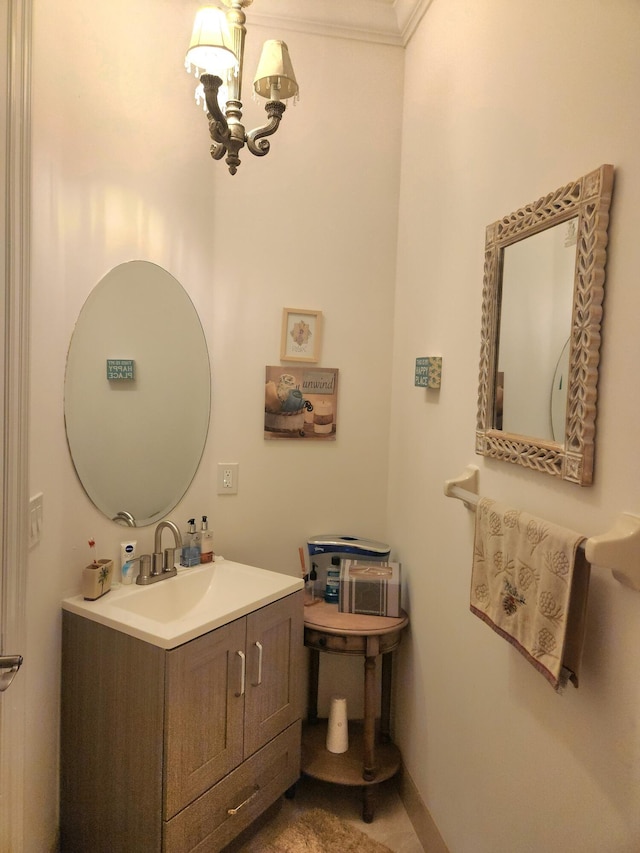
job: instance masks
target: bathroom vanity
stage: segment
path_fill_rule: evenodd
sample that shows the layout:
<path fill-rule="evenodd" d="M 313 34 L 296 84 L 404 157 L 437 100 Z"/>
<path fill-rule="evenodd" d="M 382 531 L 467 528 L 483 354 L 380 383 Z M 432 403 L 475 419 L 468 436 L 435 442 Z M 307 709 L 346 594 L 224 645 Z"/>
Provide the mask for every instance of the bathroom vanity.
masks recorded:
<path fill-rule="evenodd" d="M 152 589 L 116 590 L 97 602 L 84 602 L 79 596 L 63 602 L 61 761 L 61 845 L 65 853 L 178 853 L 219 851 L 299 779 L 300 769 L 301 707 L 300 675 L 303 644 L 303 610 L 301 582 L 291 577 L 225 561 L 160 583 L 156 600 L 151 602 Z M 157 618 L 159 637 L 152 638 L 152 614 Z M 224 607 L 226 581 L 235 588 L 228 590 Z"/>

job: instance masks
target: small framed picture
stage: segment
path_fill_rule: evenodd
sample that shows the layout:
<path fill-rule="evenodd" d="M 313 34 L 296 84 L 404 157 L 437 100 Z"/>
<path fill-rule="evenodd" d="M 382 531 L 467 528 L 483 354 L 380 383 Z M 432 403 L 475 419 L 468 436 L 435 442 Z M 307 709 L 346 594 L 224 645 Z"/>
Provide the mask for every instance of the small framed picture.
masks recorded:
<path fill-rule="evenodd" d="M 318 362 L 320 358 L 320 353 L 322 329 L 322 312 L 314 310 L 283 308 L 281 356 L 281 361 L 306 362 Z"/>

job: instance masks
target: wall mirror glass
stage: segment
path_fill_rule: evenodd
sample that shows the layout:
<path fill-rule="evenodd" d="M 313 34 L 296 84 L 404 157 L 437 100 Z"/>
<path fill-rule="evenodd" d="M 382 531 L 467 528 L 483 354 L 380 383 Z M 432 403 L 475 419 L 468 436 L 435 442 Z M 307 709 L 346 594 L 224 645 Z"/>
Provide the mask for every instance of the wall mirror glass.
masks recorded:
<path fill-rule="evenodd" d="M 211 389 L 209 359 L 204 333 L 195 308 L 181 284 L 160 266 L 136 259 L 113 268 L 94 288 L 80 312 L 71 340 L 66 366 L 64 411 L 68 445 L 77 475 L 91 501 L 109 518 L 132 527 L 153 524 L 173 509 L 187 490 L 197 470 L 204 449 L 209 423 Z"/>
<path fill-rule="evenodd" d="M 489 225 L 486 230 L 478 404 L 475 453 L 527 467 L 582 485 L 590 485 L 593 475 L 597 385 L 608 224 L 613 181 L 613 166 L 605 165 Z"/>

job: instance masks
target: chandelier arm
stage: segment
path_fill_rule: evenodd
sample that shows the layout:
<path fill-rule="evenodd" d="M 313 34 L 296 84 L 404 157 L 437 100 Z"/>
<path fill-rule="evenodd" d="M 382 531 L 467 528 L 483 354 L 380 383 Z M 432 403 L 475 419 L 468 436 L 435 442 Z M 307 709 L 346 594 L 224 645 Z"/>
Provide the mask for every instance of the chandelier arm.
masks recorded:
<path fill-rule="evenodd" d="M 203 74 L 201 77 L 207 109 L 207 116 L 209 124 L 209 132 L 212 142 L 210 149 L 211 157 L 215 160 L 220 160 L 228 151 L 230 139 L 230 132 L 228 123 L 219 106 L 218 99 L 218 91 L 222 83 L 221 78 L 210 74 Z"/>
<path fill-rule="evenodd" d="M 210 138 L 212 139 L 212 143 L 210 150 L 211 157 L 215 160 L 220 160 L 228 150 L 230 142 L 230 132 L 228 128 L 224 126 L 208 113 Z"/>
<path fill-rule="evenodd" d="M 215 160 L 219 160 L 223 157 L 227 150 L 226 146 L 222 143 L 214 140 L 210 147 L 210 153 L 211 157 Z"/>
<path fill-rule="evenodd" d="M 266 137 L 274 134 L 278 128 L 286 107 L 284 103 L 280 101 L 270 101 L 265 105 L 265 109 L 270 120 L 268 124 L 250 131 L 247 135 L 247 148 L 256 156 L 264 156 L 269 153 L 270 147 L 270 142 Z"/>
<path fill-rule="evenodd" d="M 225 116 L 221 110 L 218 101 L 218 91 L 222 83 L 221 78 L 215 75 L 207 74 L 202 74 L 201 77 L 208 114 L 211 135 L 214 140 L 212 126 L 215 122 L 217 132 L 221 142 L 228 132 L 228 124 Z"/>

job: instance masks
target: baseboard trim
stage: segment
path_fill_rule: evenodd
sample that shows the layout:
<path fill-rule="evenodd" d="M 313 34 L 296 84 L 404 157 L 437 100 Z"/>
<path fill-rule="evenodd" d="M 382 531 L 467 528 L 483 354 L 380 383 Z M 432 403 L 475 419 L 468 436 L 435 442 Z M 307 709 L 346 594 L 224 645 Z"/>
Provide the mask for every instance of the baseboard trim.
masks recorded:
<path fill-rule="evenodd" d="M 398 776 L 398 792 L 418 838 L 426 853 L 450 853 L 447 848 L 429 811 L 422 799 L 414 782 L 406 768 L 402 767 Z"/>

